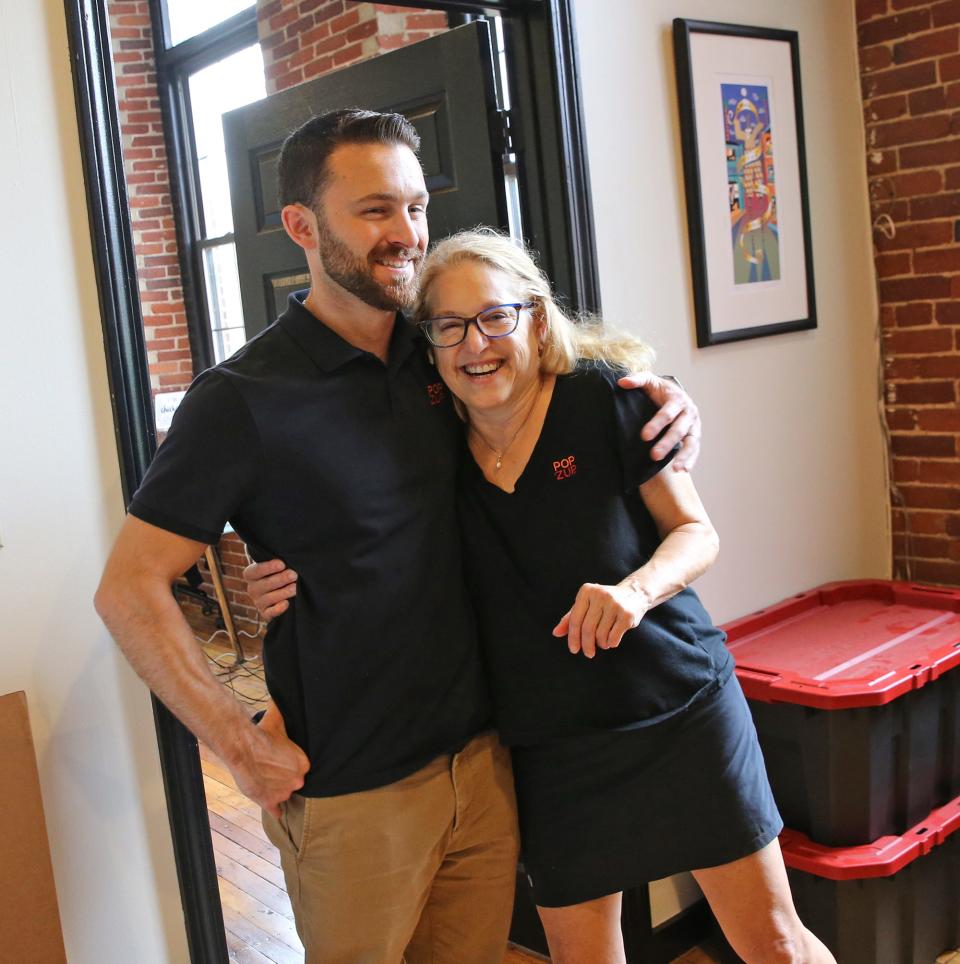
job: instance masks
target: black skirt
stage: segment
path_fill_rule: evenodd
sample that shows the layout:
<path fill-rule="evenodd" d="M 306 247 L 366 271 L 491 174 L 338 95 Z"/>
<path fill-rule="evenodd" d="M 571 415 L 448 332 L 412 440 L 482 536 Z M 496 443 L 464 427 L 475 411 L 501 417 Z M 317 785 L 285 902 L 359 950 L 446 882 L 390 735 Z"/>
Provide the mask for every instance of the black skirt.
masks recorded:
<path fill-rule="evenodd" d="M 735 675 L 717 689 L 667 721 L 635 730 L 597 733 L 537 746 L 514 746 L 512 752 L 525 866 L 538 906 L 565 906 L 590 900 L 680 872 L 726 864 L 760 850 L 777 836 L 783 825 L 772 796 L 750 712 Z"/>

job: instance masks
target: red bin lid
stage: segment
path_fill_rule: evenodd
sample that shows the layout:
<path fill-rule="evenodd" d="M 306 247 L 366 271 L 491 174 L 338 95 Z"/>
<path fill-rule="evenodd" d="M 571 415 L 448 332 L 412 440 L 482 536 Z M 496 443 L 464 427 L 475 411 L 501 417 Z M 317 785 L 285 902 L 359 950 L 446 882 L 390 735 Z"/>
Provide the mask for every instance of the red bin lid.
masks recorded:
<path fill-rule="evenodd" d="M 927 854 L 935 847 L 941 844 L 960 827 L 960 796 L 951 802 L 933 811 L 928 817 L 901 836 L 884 836 L 867 845 L 834 848 L 812 842 L 807 836 L 797 831 L 784 829 L 779 838 L 785 864 L 789 867 L 831 880 L 846 880 L 892 876 L 919 857 Z"/>
<path fill-rule="evenodd" d="M 738 678 L 747 697 L 765 702 L 788 702 L 827 710 L 882 705 L 922 686 L 960 664 L 960 590 L 884 580 L 861 580 L 826 584 L 723 626 L 736 661 Z"/>

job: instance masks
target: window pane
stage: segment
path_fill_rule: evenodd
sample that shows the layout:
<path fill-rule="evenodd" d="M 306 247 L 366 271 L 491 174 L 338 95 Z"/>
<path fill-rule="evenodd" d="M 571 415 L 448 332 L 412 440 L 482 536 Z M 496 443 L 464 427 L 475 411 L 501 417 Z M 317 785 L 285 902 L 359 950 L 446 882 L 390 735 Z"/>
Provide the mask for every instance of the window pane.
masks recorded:
<path fill-rule="evenodd" d="M 175 45 L 198 34 L 245 9 L 254 5 L 248 0 L 188 0 L 166 0 L 171 45 Z"/>
<path fill-rule="evenodd" d="M 218 363 L 231 355 L 243 345 L 246 340 L 243 322 L 238 273 L 234 243 L 227 243 L 204 249 L 203 260 L 207 300 L 215 359 Z"/>
<path fill-rule="evenodd" d="M 222 114 L 263 98 L 266 94 L 262 53 L 257 43 L 191 75 L 189 82 L 192 116 L 200 177 L 200 190 L 207 238 L 220 237 L 233 231 L 222 123 Z"/>

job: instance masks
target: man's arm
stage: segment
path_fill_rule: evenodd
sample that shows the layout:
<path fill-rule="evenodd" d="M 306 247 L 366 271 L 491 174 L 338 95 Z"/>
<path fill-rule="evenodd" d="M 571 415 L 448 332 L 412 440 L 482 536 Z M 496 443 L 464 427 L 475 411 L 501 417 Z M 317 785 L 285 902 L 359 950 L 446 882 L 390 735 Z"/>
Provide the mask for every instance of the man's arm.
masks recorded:
<path fill-rule="evenodd" d="M 617 381 L 621 387 L 631 389 L 642 389 L 658 408 L 657 413 L 646 423 L 641 433 L 642 440 L 652 441 L 666 428 L 666 432 L 651 451 L 651 459 L 658 460 L 663 458 L 679 443 L 681 447 L 670 467 L 675 471 L 691 471 L 698 458 L 700 449 L 701 423 L 699 411 L 691 398 L 674 380 L 646 372 L 631 374 Z"/>
<path fill-rule="evenodd" d="M 228 766 L 242 792 L 274 815 L 279 815 L 279 804 L 301 787 L 310 763 L 302 750 L 276 728 L 261 729 L 252 725 L 245 711 L 216 680 L 170 589 L 174 580 L 193 564 L 203 551 L 204 545 L 128 516 L 111 552 L 95 598 L 95 607 L 132 667 L 164 704 L 202 741 L 211 747 Z"/>

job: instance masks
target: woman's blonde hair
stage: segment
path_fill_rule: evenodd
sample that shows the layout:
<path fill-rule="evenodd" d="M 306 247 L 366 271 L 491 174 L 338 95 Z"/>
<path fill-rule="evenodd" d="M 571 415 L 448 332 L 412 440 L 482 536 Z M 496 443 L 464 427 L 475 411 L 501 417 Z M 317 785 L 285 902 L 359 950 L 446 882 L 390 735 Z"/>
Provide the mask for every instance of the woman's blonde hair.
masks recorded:
<path fill-rule="evenodd" d="M 547 374 L 563 374 L 571 372 L 580 360 L 587 360 L 615 369 L 630 371 L 649 370 L 654 360 L 654 350 L 639 338 L 606 325 L 598 318 L 581 317 L 575 321 L 560 308 L 554 299 L 551 284 L 528 249 L 519 242 L 491 228 L 482 227 L 457 233 L 437 243 L 425 259 L 420 281 L 420 292 L 414 310 L 414 320 L 418 322 L 429 317 L 430 288 L 437 275 L 446 268 L 467 261 L 477 261 L 512 277 L 522 285 L 519 297 L 536 304 L 535 315 L 544 325 L 540 371 Z"/>

